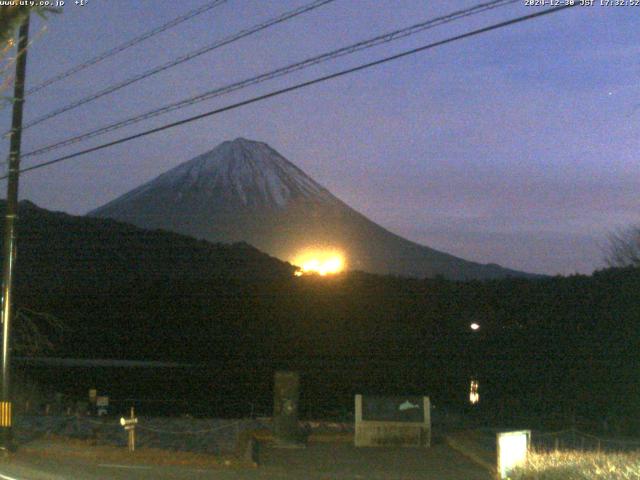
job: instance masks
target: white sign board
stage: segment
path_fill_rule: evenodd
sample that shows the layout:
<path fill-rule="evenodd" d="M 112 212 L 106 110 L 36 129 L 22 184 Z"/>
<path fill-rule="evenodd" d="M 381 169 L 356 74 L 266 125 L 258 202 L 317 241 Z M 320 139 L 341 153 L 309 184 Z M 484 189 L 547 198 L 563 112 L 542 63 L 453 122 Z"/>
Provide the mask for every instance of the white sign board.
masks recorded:
<path fill-rule="evenodd" d="M 508 478 L 510 471 L 514 468 L 526 462 L 529 449 L 531 434 L 531 430 L 523 430 L 521 431 L 505 432 L 497 434 L 497 469 L 500 479 L 504 479 Z"/>
<path fill-rule="evenodd" d="M 395 396 L 355 395 L 355 431 L 354 442 L 356 447 L 387 446 L 416 446 L 429 447 L 431 443 L 430 397 L 422 396 Z"/>
<path fill-rule="evenodd" d="M 102 416 L 107 415 L 108 411 L 109 403 L 109 397 L 107 396 L 97 396 L 96 399 L 97 414 L 98 416 Z"/>

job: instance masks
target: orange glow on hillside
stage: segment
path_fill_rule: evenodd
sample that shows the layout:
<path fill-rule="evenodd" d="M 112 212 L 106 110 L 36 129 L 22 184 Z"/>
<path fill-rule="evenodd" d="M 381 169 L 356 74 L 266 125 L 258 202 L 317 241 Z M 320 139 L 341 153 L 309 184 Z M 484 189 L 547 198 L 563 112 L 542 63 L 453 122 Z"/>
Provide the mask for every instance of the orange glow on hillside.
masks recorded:
<path fill-rule="evenodd" d="M 342 272 L 345 268 L 345 261 L 344 256 L 340 252 L 333 250 L 318 250 L 306 251 L 297 255 L 292 263 L 300 267 L 295 273 L 296 277 L 305 274 L 315 273 L 323 276 L 335 274 Z"/>

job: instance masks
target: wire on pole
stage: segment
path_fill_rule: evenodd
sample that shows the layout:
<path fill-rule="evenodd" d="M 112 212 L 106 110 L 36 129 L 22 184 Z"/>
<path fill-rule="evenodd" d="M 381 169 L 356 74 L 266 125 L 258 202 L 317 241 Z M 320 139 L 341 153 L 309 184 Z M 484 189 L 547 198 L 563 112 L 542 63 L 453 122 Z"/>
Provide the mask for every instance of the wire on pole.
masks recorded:
<path fill-rule="evenodd" d="M 270 80 L 281 77 L 306 68 L 383 44 L 413 35 L 425 30 L 489 10 L 518 2 L 520 0 L 493 0 L 493 1 L 424 21 L 408 27 L 390 32 L 365 40 L 285 66 L 257 76 L 249 78 L 211 90 L 195 96 L 157 108 L 127 119 L 48 145 L 26 153 L 22 156 L 28 157 L 42 154 L 92 138 L 177 110 L 217 97 L 221 96 Z"/>
<path fill-rule="evenodd" d="M 57 82 L 67 78 L 83 70 L 117 54 L 142 42 L 150 38 L 174 27 L 186 21 L 204 13 L 228 1 L 229 0 L 215 0 L 210 2 L 173 19 L 168 22 L 153 29 L 139 36 L 101 53 L 94 57 L 62 73 L 48 79 L 26 91 L 26 95 L 30 95 L 47 87 Z"/>
<path fill-rule="evenodd" d="M 491 31 L 527 21 L 561 11 L 573 7 L 578 4 L 568 4 L 563 6 L 550 8 L 536 13 L 515 18 L 448 38 L 367 63 L 331 74 L 323 76 L 288 87 L 274 91 L 197 115 L 112 141 L 22 169 L 21 172 L 26 172 L 42 168 L 90 153 L 166 130 L 241 107 L 317 84 L 386 63 L 447 44 Z M 7 178 L 3 175 L 0 179 Z"/>
<path fill-rule="evenodd" d="M 6 199 L 3 250 L 2 317 L 2 350 L 0 370 L 1 376 L 0 405 L 0 425 L 2 448 L 8 451 L 14 449 L 12 430 L 12 420 L 13 416 L 11 386 L 11 330 L 14 314 L 12 302 L 13 292 L 13 280 L 15 268 L 16 234 L 16 226 L 18 210 L 18 191 L 19 183 L 22 124 L 26 77 L 27 49 L 29 42 L 29 13 L 19 28 L 14 92 L 8 173 L 5 178 L 8 178 Z"/>
<path fill-rule="evenodd" d="M 95 93 L 52 111 L 44 115 L 33 120 L 22 127 L 25 130 L 57 116 L 103 97 L 135 83 L 198 57 L 202 55 L 232 43 L 280 23 L 320 7 L 326 4 L 334 2 L 336 0 L 316 0 L 311 3 L 287 12 L 281 15 L 225 38 L 212 44 L 181 56 L 176 59 L 129 78 L 119 83 L 107 87 Z"/>

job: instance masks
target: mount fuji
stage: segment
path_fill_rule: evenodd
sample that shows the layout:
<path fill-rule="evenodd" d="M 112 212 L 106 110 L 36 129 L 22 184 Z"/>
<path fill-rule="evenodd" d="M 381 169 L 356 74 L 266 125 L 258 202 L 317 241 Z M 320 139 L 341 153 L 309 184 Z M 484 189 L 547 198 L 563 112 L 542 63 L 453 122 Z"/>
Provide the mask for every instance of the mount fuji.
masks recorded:
<path fill-rule="evenodd" d="M 390 232 L 348 206 L 265 143 L 238 138 L 221 144 L 214 149 L 180 165 L 91 212 L 90 216 L 111 218 L 149 229 L 164 229 L 215 242 L 246 242 L 273 256 L 292 262 L 298 253 L 313 248 L 328 248 L 344 252 L 348 269 L 416 277 L 433 277 L 439 275 L 452 279 L 483 279 L 528 275 L 493 264 L 485 265 L 465 260 L 412 242 Z"/>

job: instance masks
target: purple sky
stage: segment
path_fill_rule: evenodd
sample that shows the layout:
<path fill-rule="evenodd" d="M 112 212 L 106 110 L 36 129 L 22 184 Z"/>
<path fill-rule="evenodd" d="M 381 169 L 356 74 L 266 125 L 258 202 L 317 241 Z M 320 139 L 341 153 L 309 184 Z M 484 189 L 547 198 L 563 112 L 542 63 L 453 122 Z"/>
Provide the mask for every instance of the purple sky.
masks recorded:
<path fill-rule="evenodd" d="M 46 208 L 82 214 L 222 142 L 240 136 L 266 142 L 348 204 L 390 230 L 409 239 L 474 261 L 497 263 L 515 269 L 552 274 L 589 273 L 601 267 L 606 233 L 639 221 L 638 192 L 640 181 L 640 7 L 594 7 L 573 9 L 455 43 L 371 69 L 24 175 L 21 181 L 21 195 Z M 170 70 L 25 131 L 24 151 L 256 74 L 366 38 L 482 2 L 461 0 L 340 0 Z M 77 7 L 69 0 L 60 15 L 32 24 L 33 45 L 28 58 L 28 85 L 32 85 L 200 5 L 206 0 L 89 0 L 87 7 Z M 110 85 L 311 0 L 230 0 L 223 5 L 26 99 L 26 121 Z M 516 16 L 532 13 L 539 7 L 525 7 L 523 2 L 447 25 L 139 124 L 125 131 L 130 134 L 301 81 Z M 24 161 L 25 166 L 78 150 L 76 146 Z M 123 136 L 124 130 L 83 143 L 84 148 Z M 0 112 L 3 130 L 9 129 L 9 108 Z"/>

